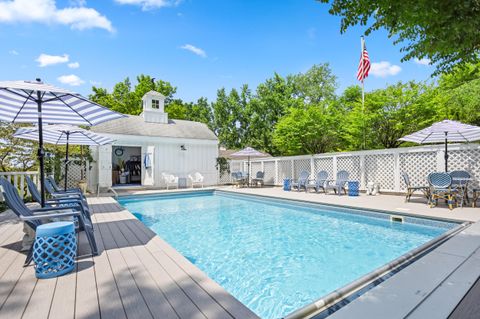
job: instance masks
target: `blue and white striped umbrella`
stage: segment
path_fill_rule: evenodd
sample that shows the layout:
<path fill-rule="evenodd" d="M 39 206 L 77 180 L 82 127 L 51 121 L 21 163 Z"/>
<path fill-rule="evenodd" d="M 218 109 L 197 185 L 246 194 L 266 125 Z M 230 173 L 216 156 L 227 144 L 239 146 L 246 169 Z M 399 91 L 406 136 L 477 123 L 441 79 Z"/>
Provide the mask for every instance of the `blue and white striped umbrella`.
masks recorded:
<path fill-rule="evenodd" d="M 0 81 L 0 121 L 4 121 L 12 123 L 34 123 L 38 125 L 39 141 L 38 156 L 40 167 L 41 201 L 42 208 L 45 204 L 44 171 L 43 128 L 43 123 L 54 124 L 68 124 L 92 126 L 107 121 L 126 116 L 113 111 L 87 99 L 79 94 L 44 83 L 38 78 L 36 81 Z"/>
<path fill-rule="evenodd" d="M 266 155 L 258 151 L 251 147 L 246 147 L 245 149 L 241 150 L 230 155 L 230 156 L 235 157 L 263 157 Z"/>
<path fill-rule="evenodd" d="M 56 125 L 48 125 L 43 127 L 43 137 L 44 143 L 59 145 L 64 145 L 68 144 L 73 145 L 88 145 L 93 146 L 110 144 L 114 141 L 108 137 L 71 125 L 63 125 L 60 124 Z M 38 141 L 38 127 L 24 127 L 17 129 L 13 136 L 19 138 L 36 141 Z"/>
<path fill-rule="evenodd" d="M 42 122 L 49 124 L 67 124 L 92 126 L 107 121 L 124 117 L 125 115 L 115 112 L 96 103 L 76 93 L 37 81 L 33 82 L 27 81 L 0 81 L 0 120 L 13 123 L 38 123 L 38 107 L 40 102 L 41 110 Z"/>

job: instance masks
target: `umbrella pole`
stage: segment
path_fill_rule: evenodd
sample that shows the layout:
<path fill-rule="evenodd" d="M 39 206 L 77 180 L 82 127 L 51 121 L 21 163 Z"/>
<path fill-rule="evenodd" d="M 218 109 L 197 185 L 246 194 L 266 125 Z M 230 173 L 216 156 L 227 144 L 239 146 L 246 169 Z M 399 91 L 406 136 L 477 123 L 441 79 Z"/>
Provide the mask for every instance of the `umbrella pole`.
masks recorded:
<path fill-rule="evenodd" d="M 45 185 L 44 164 L 44 160 L 43 137 L 43 133 L 42 129 L 43 125 L 42 120 L 42 101 L 41 92 L 37 90 L 37 107 L 38 115 L 39 143 L 37 156 L 39 161 L 40 168 L 40 177 L 41 203 L 41 207 L 45 207 Z"/>
<path fill-rule="evenodd" d="M 448 172 L 448 154 L 447 137 L 448 133 L 446 131 L 445 133 L 445 152 L 444 156 L 445 162 L 445 172 Z"/>
<path fill-rule="evenodd" d="M 69 132 L 66 132 L 66 151 L 65 168 L 64 185 L 64 190 L 67 191 L 67 184 L 68 168 L 69 150 Z"/>

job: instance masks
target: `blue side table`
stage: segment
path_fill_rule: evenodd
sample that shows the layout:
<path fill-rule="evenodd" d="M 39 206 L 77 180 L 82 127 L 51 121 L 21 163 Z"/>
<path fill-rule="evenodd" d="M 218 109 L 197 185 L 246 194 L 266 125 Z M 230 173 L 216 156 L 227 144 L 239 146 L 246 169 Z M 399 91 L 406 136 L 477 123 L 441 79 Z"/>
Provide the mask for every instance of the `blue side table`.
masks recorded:
<path fill-rule="evenodd" d="M 283 190 L 286 191 L 290 191 L 291 189 L 291 179 L 287 178 L 286 177 L 283 181 Z"/>
<path fill-rule="evenodd" d="M 361 184 L 357 181 L 348 181 L 348 196 L 359 196 L 359 184 Z"/>
<path fill-rule="evenodd" d="M 74 223 L 67 221 L 55 222 L 39 225 L 36 229 L 36 235 L 33 250 L 33 258 L 35 265 L 35 273 L 37 278 L 53 278 L 70 272 L 74 269 L 77 246 Z"/>

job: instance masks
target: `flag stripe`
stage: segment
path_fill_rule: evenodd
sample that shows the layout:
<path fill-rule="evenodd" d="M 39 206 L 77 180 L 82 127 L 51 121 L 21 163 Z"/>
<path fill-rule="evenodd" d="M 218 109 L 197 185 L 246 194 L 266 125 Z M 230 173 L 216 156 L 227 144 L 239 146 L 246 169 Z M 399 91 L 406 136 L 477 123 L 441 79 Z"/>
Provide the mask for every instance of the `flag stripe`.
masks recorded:
<path fill-rule="evenodd" d="M 370 61 L 368 53 L 365 45 L 364 44 L 363 51 L 361 54 L 360 60 L 357 73 L 357 78 L 358 80 L 363 82 L 364 79 L 368 76 L 370 68 Z"/>

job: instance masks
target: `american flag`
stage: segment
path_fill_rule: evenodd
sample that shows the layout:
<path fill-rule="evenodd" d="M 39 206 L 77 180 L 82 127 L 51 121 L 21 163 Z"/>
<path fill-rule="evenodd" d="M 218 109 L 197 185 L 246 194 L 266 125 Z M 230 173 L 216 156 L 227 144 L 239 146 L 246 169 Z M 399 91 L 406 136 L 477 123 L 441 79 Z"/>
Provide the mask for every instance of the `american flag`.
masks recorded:
<path fill-rule="evenodd" d="M 357 74 L 357 79 L 362 82 L 363 82 L 366 77 L 368 77 L 368 73 L 370 69 L 370 62 L 368 53 L 366 47 L 365 42 L 362 37 L 362 50 L 359 64 Z"/>

